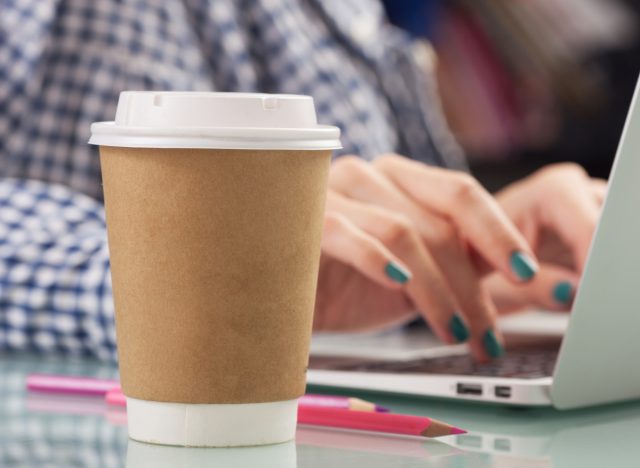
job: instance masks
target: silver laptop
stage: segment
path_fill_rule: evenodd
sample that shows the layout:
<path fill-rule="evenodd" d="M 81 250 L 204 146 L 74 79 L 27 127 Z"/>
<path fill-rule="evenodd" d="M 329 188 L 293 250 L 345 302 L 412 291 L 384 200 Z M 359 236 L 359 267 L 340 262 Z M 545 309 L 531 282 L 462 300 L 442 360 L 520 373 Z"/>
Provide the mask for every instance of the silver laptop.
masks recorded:
<path fill-rule="evenodd" d="M 462 399 L 513 405 L 546 406 L 567 409 L 640 398 L 640 125 L 639 80 L 632 102 L 609 181 L 609 190 L 592 244 L 588 262 L 581 281 L 563 339 L 519 340 L 507 344 L 507 355 L 487 365 L 474 363 L 462 346 L 415 346 L 415 336 L 411 346 L 405 346 L 406 340 L 393 334 L 382 338 L 366 352 L 358 348 L 358 339 L 349 338 L 350 345 L 332 351 L 326 342 L 336 338 L 318 338 L 312 347 L 308 378 L 308 384 L 397 393 Z M 391 345 L 385 347 L 384 339 L 390 340 Z M 316 345 L 324 340 L 325 346 Z"/>

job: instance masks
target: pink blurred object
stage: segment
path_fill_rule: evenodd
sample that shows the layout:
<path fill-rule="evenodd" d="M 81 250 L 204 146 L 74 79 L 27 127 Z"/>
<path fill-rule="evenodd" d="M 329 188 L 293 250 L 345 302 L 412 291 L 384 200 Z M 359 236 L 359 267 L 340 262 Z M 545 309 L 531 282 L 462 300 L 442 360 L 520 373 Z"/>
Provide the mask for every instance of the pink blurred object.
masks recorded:
<path fill-rule="evenodd" d="M 36 374 L 32 374 L 27 377 L 26 382 L 27 389 L 33 392 L 37 392 L 94 396 L 103 396 L 112 388 L 119 386 L 119 380 L 110 380 L 86 377 L 74 377 L 54 375 Z"/>
<path fill-rule="evenodd" d="M 122 392 L 120 386 L 113 388 L 108 391 L 105 397 L 106 403 L 113 406 L 126 406 L 126 397 Z"/>

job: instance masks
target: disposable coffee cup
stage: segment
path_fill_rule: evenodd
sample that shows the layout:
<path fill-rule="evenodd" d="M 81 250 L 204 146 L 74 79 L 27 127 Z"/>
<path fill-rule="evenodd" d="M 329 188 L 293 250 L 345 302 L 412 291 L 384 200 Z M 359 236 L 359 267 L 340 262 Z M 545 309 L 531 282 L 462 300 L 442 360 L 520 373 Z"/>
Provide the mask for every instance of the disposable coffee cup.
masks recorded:
<path fill-rule="evenodd" d="M 103 181 L 122 389 L 127 398 L 129 434 L 133 440 L 167 445 L 219 447 L 261 445 L 294 439 L 298 397 L 304 393 L 328 174 L 332 150 L 339 147 L 339 129 L 317 124 L 313 100 L 308 96 L 225 93 L 155 92 L 124 92 L 120 95 L 115 121 L 92 123 L 90 144 L 99 145 Z"/>

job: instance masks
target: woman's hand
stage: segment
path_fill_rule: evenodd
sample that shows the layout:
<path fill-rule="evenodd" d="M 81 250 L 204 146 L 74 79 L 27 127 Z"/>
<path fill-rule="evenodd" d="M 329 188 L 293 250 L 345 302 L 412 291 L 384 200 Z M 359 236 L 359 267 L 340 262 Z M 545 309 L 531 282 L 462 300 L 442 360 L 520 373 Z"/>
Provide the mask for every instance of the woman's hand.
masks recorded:
<path fill-rule="evenodd" d="M 555 164 L 542 169 L 530 176 L 511 185 L 496 195 L 498 202 L 525 237 L 536 253 L 541 267 L 535 279 L 526 285 L 514 285 L 495 274 L 488 277 L 485 283 L 500 311 L 505 313 L 528 307 L 537 306 L 547 309 L 566 310 L 570 308 L 580 276 L 584 268 L 606 190 L 606 181 L 598 179 L 591 179 L 580 166 L 573 164 Z"/>
<path fill-rule="evenodd" d="M 510 283 L 517 284 L 532 280 L 538 268 L 534 254 L 527 241 L 489 193 L 467 174 L 427 166 L 396 155 L 388 155 L 369 163 L 355 157 L 342 157 L 331 168 L 314 329 L 319 330 L 346 330 L 369 329 L 409 321 L 420 311 L 441 340 L 450 343 L 468 341 L 474 357 L 483 360 L 503 354 L 502 339 L 495 325 L 496 309 L 482 281 L 484 273 L 495 270 Z"/>

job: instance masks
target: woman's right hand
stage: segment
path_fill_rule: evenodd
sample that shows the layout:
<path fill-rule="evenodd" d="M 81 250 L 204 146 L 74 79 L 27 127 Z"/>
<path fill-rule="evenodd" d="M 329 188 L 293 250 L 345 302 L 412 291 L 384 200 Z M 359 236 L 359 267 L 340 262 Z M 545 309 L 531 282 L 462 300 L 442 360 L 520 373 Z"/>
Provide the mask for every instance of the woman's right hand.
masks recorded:
<path fill-rule="evenodd" d="M 495 325 L 496 309 L 482 283 L 485 274 L 495 270 L 515 284 L 530 281 L 537 271 L 537 263 L 529 245 L 491 196 L 470 176 L 464 173 L 428 166 L 396 155 L 386 155 L 370 163 L 356 157 L 341 157 L 331 167 L 314 326 L 315 330 L 348 331 L 380 328 L 409 321 L 420 312 L 437 335 L 447 343 L 468 342 L 473 355 L 481 361 L 503 354 L 502 338 Z"/>

